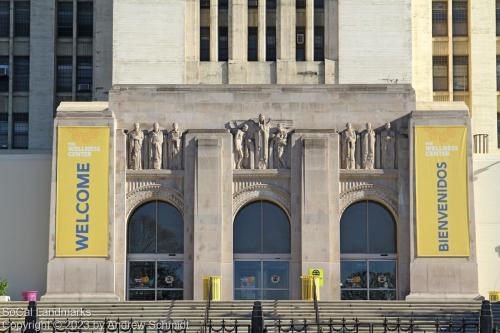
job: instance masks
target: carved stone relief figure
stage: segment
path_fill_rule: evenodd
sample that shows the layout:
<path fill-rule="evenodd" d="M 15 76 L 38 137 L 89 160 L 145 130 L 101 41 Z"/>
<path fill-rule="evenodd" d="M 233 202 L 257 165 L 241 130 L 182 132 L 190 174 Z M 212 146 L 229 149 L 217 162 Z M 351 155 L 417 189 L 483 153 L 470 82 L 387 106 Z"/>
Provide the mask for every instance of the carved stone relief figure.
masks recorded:
<path fill-rule="evenodd" d="M 243 141 L 243 167 L 247 169 L 254 169 L 255 167 L 255 146 L 252 135 L 247 124 L 244 124 L 242 128 L 243 132 L 244 132 Z"/>
<path fill-rule="evenodd" d="M 133 130 L 129 132 L 128 136 L 129 148 L 129 169 L 136 170 L 142 170 L 142 148 L 144 137 L 144 133 L 141 131 L 139 123 L 135 123 Z"/>
<path fill-rule="evenodd" d="M 356 142 L 357 136 L 355 131 L 352 127 L 351 123 L 346 123 L 346 129 L 342 135 L 342 143 L 343 149 L 342 156 L 344 161 L 344 165 L 346 169 L 356 169 L 356 161 L 355 157 L 356 147 Z"/>
<path fill-rule="evenodd" d="M 153 130 L 149 133 L 150 147 L 150 167 L 154 169 L 161 169 L 162 165 L 163 146 L 164 136 L 162 131 L 161 131 L 157 122 L 154 122 Z"/>
<path fill-rule="evenodd" d="M 391 125 L 389 121 L 385 126 L 384 131 L 383 129 L 380 136 L 381 140 L 381 154 L 382 168 L 387 169 L 395 169 L 395 140 L 396 136 L 395 131 L 391 129 Z"/>
<path fill-rule="evenodd" d="M 287 146 L 288 138 L 288 133 L 286 129 L 281 125 L 283 124 L 278 124 L 277 132 L 274 136 L 272 141 L 273 147 L 273 167 L 278 169 L 283 168 L 287 168 L 287 164 L 285 158 L 285 150 Z"/>
<path fill-rule="evenodd" d="M 167 139 L 168 147 L 168 168 L 175 170 L 182 169 L 182 153 L 181 149 L 182 136 L 182 132 L 179 128 L 178 124 L 174 122 L 172 125 L 172 130 L 169 131 Z"/>
<path fill-rule="evenodd" d="M 266 121 L 264 116 L 261 113 L 259 116 L 257 126 L 259 127 L 255 133 L 255 164 L 256 168 L 261 169 L 266 169 L 268 165 L 269 149 L 269 145 L 270 119 Z"/>
<path fill-rule="evenodd" d="M 366 129 L 363 134 L 363 138 L 362 142 L 363 152 L 362 164 L 364 169 L 368 169 L 369 170 L 374 169 L 375 153 L 375 139 L 376 137 L 375 132 L 372 127 L 371 123 L 366 123 Z"/>
<path fill-rule="evenodd" d="M 244 126 L 248 127 L 249 126 L 245 125 L 241 128 L 238 127 L 236 123 L 234 124 L 236 125 L 233 136 L 234 149 L 235 169 L 242 169 L 243 167 L 244 151 L 244 142 L 245 132 L 243 129 Z"/>

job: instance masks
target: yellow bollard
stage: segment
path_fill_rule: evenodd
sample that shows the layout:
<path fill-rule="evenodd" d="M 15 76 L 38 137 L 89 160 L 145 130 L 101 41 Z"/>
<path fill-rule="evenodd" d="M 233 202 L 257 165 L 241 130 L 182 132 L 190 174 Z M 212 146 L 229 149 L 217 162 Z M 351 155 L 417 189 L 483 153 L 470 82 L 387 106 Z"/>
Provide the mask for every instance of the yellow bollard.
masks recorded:
<path fill-rule="evenodd" d="M 203 297 L 204 301 L 209 299 L 210 288 L 212 288 L 211 293 L 211 301 L 220 301 L 221 287 L 220 288 L 221 280 L 220 276 L 210 276 L 208 277 L 204 277 L 203 280 Z"/>
<path fill-rule="evenodd" d="M 489 300 L 493 302 L 500 302 L 500 291 L 490 291 L 489 294 Z"/>
<path fill-rule="evenodd" d="M 301 281 L 301 299 L 304 300 L 312 301 L 313 299 L 313 277 L 308 275 L 306 275 L 300 277 Z"/>

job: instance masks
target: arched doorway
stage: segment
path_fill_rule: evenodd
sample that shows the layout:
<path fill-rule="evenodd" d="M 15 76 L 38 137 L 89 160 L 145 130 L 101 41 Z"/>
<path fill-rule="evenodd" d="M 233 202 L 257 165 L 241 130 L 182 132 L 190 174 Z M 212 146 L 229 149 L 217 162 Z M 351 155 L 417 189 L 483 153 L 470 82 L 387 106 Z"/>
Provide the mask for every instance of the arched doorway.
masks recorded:
<path fill-rule="evenodd" d="M 151 201 L 140 206 L 130 216 L 128 225 L 127 256 L 127 300 L 160 300 L 183 299 L 183 277 L 184 228 L 182 216 L 174 206 L 161 201 Z"/>
<path fill-rule="evenodd" d="M 267 201 L 255 201 L 242 208 L 236 216 L 233 228 L 234 268 L 234 299 L 239 300 L 272 299 L 270 300 L 289 299 L 289 264 L 291 252 L 290 237 L 290 223 L 287 215 L 279 206 Z"/>
<path fill-rule="evenodd" d="M 340 223 L 341 280 L 341 299 L 350 300 L 392 300 L 397 298 L 397 258 L 396 225 L 394 218 L 390 211 L 377 202 L 365 200 L 351 205 L 344 211 Z"/>

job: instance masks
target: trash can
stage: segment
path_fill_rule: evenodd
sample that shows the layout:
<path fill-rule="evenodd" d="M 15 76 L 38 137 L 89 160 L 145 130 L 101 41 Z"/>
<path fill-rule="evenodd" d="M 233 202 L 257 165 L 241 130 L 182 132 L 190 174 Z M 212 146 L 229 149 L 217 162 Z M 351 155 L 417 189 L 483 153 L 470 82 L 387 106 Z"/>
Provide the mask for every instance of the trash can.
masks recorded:
<path fill-rule="evenodd" d="M 493 302 L 500 302 L 500 291 L 490 291 L 489 294 L 489 300 Z"/>
<path fill-rule="evenodd" d="M 22 293 L 22 297 L 24 301 L 37 301 L 38 292 L 36 291 L 23 291 Z"/>
<path fill-rule="evenodd" d="M 211 276 L 207 277 L 203 277 L 203 296 L 204 300 L 209 300 L 209 295 L 210 287 L 212 288 L 211 301 L 220 301 L 220 290 L 221 290 L 220 286 L 221 280 L 220 276 Z"/>
<path fill-rule="evenodd" d="M 301 280 L 302 300 L 304 300 L 313 301 L 314 299 L 314 286 L 316 290 L 316 299 L 319 300 L 320 296 L 319 277 L 310 275 L 305 275 L 307 276 L 301 276 Z"/>

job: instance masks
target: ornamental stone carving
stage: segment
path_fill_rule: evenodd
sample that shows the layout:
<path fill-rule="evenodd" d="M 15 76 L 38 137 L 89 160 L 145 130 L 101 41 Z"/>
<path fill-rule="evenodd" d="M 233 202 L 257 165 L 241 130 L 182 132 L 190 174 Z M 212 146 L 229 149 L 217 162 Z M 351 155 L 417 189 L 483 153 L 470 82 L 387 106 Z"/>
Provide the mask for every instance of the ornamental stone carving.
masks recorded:
<path fill-rule="evenodd" d="M 161 169 L 162 165 L 163 145 L 164 140 L 164 136 L 163 132 L 159 129 L 159 124 L 156 122 L 153 129 L 149 134 L 150 146 L 150 168 L 155 169 Z"/>
<path fill-rule="evenodd" d="M 288 136 L 289 132 L 281 122 L 275 128 L 271 126 L 270 119 L 266 120 L 264 116 L 260 114 L 257 121 L 249 120 L 239 124 L 235 121 L 228 125 L 233 135 L 233 143 L 234 169 L 283 169 L 288 168 Z"/>
<path fill-rule="evenodd" d="M 362 158 L 362 168 L 369 170 L 374 169 L 375 159 L 375 144 L 376 136 L 375 132 L 372 127 L 371 123 L 366 123 L 366 129 L 363 133 L 362 140 L 363 157 Z"/>
<path fill-rule="evenodd" d="M 179 128 L 178 124 L 174 122 L 172 125 L 172 129 L 168 132 L 167 143 L 168 141 L 168 168 L 173 170 L 177 170 L 182 169 L 182 132 Z"/>
<path fill-rule="evenodd" d="M 387 169 L 395 169 L 395 142 L 396 136 L 395 131 L 391 129 L 391 124 L 389 121 L 385 126 L 385 127 L 381 132 L 381 156 L 382 168 Z"/>
<path fill-rule="evenodd" d="M 129 169 L 136 170 L 142 170 L 142 149 L 144 138 L 144 134 L 140 128 L 140 123 L 134 123 L 134 129 L 128 133 L 129 157 Z"/>
<path fill-rule="evenodd" d="M 356 169 L 356 144 L 357 136 L 356 132 L 352 127 L 351 123 L 347 123 L 346 128 L 342 134 L 342 154 L 343 164 L 346 169 Z"/>
<path fill-rule="evenodd" d="M 171 188 L 165 187 L 159 184 L 150 184 L 137 188 L 131 192 L 127 193 L 127 199 L 126 203 L 127 211 L 127 216 L 136 208 L 142 204 L 149 201 L 156 200 L 160 200 L 168 202 L 178 209 L 182 213 L 184 210 L 183 197 L 182 193 L 177 190 Z"/>

